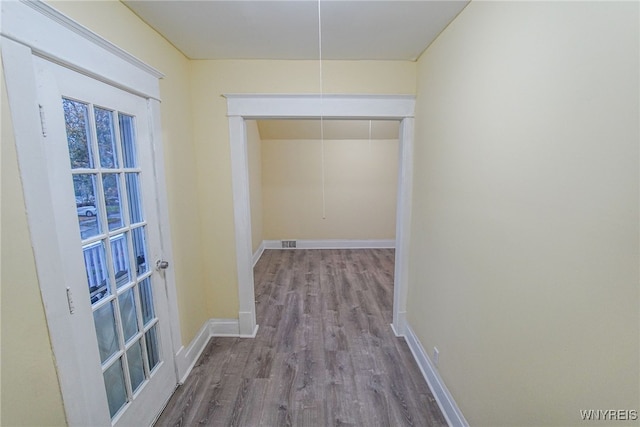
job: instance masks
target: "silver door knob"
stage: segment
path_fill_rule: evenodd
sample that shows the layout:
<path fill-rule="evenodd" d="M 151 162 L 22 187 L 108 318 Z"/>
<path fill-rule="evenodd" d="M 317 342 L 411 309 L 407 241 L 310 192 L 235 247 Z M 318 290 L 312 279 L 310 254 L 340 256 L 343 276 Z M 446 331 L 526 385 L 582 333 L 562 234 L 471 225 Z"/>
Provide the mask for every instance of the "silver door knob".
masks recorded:
<path fill-rule="evenodd" d="M 169 266 L 169 262 L 164 260 L 157 260 L 156 263 L 156 269 L 160 270 L 163 269 L 167 269 Z"/>

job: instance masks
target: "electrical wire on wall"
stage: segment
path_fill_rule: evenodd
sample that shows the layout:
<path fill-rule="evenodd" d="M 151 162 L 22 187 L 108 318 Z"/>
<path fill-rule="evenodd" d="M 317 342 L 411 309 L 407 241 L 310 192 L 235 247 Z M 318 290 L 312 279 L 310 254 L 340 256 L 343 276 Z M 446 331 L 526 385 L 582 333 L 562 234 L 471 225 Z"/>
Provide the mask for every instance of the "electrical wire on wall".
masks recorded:
<path fill-rule="evenodd" d="M 323 96 L 323 81 L 322 46 L 322 29 L 321 6 L 321 0 L 318 0 L 318 35 L 319 57 L 319 72 L 320 104 L 320 128 L 321 150 L 321 176 L 322 198 L 322 219 L 326 219 L 326 203 L 325 180 L 325 155 L 324 132 L 324 119 Z"/>

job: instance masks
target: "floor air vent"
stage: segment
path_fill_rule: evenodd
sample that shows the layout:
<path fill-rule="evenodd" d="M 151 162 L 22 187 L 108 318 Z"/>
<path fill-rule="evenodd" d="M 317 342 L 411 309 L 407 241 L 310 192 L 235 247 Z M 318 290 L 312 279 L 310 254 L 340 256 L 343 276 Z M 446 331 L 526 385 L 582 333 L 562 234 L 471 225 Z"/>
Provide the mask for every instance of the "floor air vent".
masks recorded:
<path fill-rule="evenodd" d="M 296 248 L 296 241 L 294 240 L 283 240 L 281 241 L 282 245 L 282 248 Z"/>

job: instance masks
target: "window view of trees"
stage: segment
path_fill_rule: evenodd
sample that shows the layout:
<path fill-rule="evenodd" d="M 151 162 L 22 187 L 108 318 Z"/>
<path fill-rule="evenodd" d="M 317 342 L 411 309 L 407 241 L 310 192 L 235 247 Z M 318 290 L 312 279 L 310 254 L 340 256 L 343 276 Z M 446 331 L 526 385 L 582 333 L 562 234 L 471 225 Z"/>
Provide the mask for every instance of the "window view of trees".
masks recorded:
<path fill-rule="evenodd" d="M 89 168 L 93 168 L 93 160 L 89 144 L 89 137 L 90 133 L 89 128 L 88 105 L 67 99 L 63 99 L 63 108 L 65 117 L 67 138 L 72 169 Z"/>
<path fill-rule="evenodd" d="M 64 98 L 63 101 L 67 138 L 71 168 L 76 170 L 83 169 L 115 169 L 119 166 L 114 123 L 114 112 L 97 106 L 90 108 L 88 104 Z M 83 238 L 97 234 L 100 227 L 98 215 L 97 195 L 99 190 L 97 179 L 98 173 L 74 173 L 73 179 L 77 210 L 80 219 Z M 102 173 L 102 188 L 107 215 L 108 227 L 111 231 L 123 227 L 120 190 L 120 174 L 114 173 Z M 91 126 L 95 126 L 95 133 L 92 130 Z M 127 126 L 130 132 L 133 126 Z M 93 122 L 91 118 L 91 110 L 93 114 Z M 95 135 L 96 141 L 92 141 Z"/>
<path fill-rule="evenodd" d="M 101 167 L 106 168 L 118 168 L 118 161 L 115 143 L 116 139 L 114 134 L 113 117 L 113 112 L 111 111 L 95 107 L 95 119 L 98 148 Z"/>

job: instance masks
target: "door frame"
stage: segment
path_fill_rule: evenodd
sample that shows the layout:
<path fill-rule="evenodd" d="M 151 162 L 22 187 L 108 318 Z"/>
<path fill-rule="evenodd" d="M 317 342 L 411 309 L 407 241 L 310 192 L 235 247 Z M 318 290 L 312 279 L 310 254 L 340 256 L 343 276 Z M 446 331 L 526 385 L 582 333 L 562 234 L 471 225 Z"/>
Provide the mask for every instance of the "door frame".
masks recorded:
<path fill-rule="evenodd" d="M 46 119 L 41 123 L 34 60 L 35 55 L 146 99 L 149 121 L 148 126 L 154 154 L 153 159 L 160 231 L 161 249 L 164 259 L 172 259 L 172 248 L 169 224 L 160 113 L 160 96 L 159 81 L 163 74 L 80 25 L 42 1 L 22 1 L 0 2 L 2 18 L 1 38 L 3 67 L 25 200 L 26 212 L 46 319 L 50 330 L 67 330 L 69 334 L 50 334 L 66 417 L 69 425 L 94 425 L 102 419 L 100 414 L 93 413 L 90 401 L 104 397 L 100 391 L 91 395 L 95 381 L 104 381 L 93 373 L 78 372 L 79 364 L 75 362 L 80 354 L 74 343 L 75 332 L 68 306 L 67 296 L 59 284 L 65 282 L 62 260 L 64 256 L 59 247 L 57 230 L 50 226 L 55 211 L 54 202 L 49 191 L 49 174 L 43 135 L 46 131 Z M 174 271 L 169 269 L 165 271 L 165 287 L 169 308 L 169 323 L 171 343 L 163 343 L 171 346 L 177 378 L 176 356 L 182 341 L 180 333 Z M 83 310 L 82 304 L 75 304 L 75 310 Z"/>
<path fill-rule="evenodd" d="M 414 124 L 415 96 L 410 95 L 273 95 L 251 94 L 226 94 L 229 126 L 236 246 L 236 264 L 238 280 L 239 310 L 239 331 L 241 337 L 254 337 L 257 332 L 252 256 L 250 199 L 246 128 L 246 120 L 275 119 L 335 119 L 400 120 L 399 141 L 399 156 L 396 222 L 393 321 L 391 326 L 396 336 L 406 336 L 406 311 L 408 280 L 408 256 L 410 237 L 413 166 Z"/>

